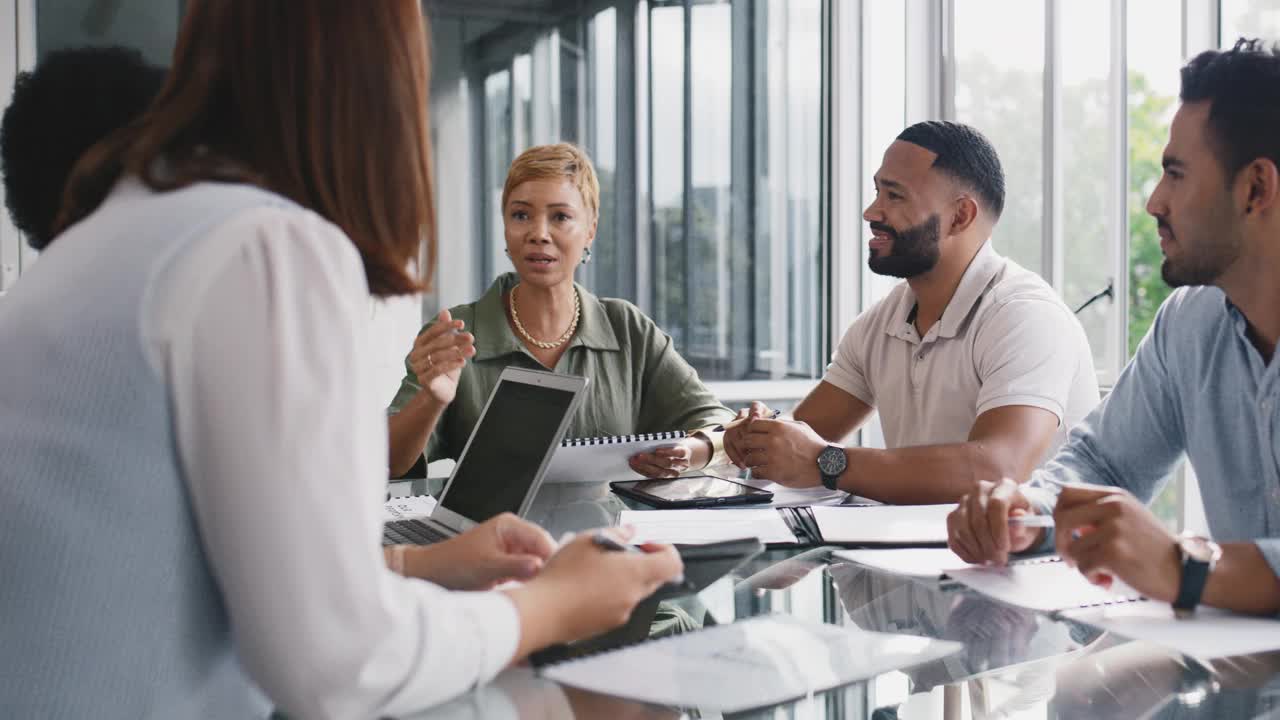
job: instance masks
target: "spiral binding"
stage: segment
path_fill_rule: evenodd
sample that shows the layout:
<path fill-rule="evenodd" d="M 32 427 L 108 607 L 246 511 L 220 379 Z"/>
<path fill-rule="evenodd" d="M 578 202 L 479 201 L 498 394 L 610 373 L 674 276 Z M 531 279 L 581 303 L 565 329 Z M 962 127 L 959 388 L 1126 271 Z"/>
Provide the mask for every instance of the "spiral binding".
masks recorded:
<path fill-rule="evenodd" d="M 621 444 L 632 443 L 682 439 L 687 436 L 686 431 L 669 431 L 656 433 L 621 436 L 607 436 L 588 438 L 565 439 L 561 444 L 562 447 L 574 447 Z"/>

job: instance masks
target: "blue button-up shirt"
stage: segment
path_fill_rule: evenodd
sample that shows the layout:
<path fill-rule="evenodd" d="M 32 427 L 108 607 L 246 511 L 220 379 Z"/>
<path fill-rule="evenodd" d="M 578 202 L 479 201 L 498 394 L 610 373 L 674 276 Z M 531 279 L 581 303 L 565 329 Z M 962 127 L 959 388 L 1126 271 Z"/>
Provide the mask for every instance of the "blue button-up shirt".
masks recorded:
<path fill-rule="evenodd" d="M 1118 486 L 1149 503 L 1184 454 L 1198 477 L 1211 534 L 1219 541 L 1255 541 L 1276 574 L 1280 577 L 1280 362 L 1267 363 L 1248 338 L 1245 318 L 1216 287 L 1195 287 L 1176 290 L 1161 307 L 1151 329 L 1110 394 L 1084 421 L 1075 427 L 1057 456 L 1032 477 L 1032 486 L 1050 490 L 1046 478 Z"/>

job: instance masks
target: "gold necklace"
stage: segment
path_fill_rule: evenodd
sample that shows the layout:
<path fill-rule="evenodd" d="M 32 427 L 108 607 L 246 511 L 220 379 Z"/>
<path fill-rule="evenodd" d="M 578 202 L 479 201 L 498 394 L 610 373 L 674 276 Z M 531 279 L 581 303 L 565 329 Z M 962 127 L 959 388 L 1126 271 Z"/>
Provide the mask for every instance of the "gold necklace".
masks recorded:
<path fill-rule="evenodd" d="M 573 336 L 580 319 L 580 301 L 575 288 L 574 293 L 574 315 L 570 325 L 563 335 L 555 341 L 549 342 L 536 339 L 526 330 L 520 320 L 516 306 L 516 290 L 520 284 L 512 287 L 510 295 L 510 304 L 513 323 L 521 336 L 530 343 L 539 348 L 548 350 L 557 348 L 564 344 Z"/>

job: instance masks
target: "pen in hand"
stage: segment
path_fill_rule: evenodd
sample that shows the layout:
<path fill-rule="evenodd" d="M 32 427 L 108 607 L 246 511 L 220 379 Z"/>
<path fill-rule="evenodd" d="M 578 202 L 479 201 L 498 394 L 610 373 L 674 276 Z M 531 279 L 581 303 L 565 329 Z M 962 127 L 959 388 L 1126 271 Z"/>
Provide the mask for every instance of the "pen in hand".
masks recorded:
<path fill-rule="evenodd" d="M 633 553 L 643 553 L 642 549 L 635 545 L 621 542 L 611 536 L 603 530 L 596 530 L 592 536 L 592 543 L 603 550 L 610 551 Z M 685 579 L 683 574 L 681 574 L 671 580 L 668 584 L 685 587 Z"/>
<path fill-rule="evenodd" d="M 1055 523 L 1054 519 L 1051 515 L 1035 514 L 1009 516 L 1008 520 L 1009 524 L 1013 526 L 1028 528 L 1051 528 L 1055 527 Z"/>
<path fill-rule="evenodd" d="M 717 426 L 711 429 L 716 432 L 725 431 L 735 428 L 754 419 L 767 419 L 771 420 L 776 419 L 781 415 L 781 411 L 775 410 L 768 415 L 756 417 L 750 416 L 737 419 Z"/>

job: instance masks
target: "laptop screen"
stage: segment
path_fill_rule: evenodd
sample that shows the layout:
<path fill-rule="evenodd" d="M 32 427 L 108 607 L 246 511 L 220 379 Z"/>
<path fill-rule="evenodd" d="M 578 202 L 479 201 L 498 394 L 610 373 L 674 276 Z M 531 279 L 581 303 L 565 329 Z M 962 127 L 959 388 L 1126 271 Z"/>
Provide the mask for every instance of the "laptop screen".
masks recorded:
<path fill-rule="evenodd" d="M 441 501 L 441 507 L 479 523 L 503 512 L 518 513 L 543 460 L 556 440 L 564 416 L 576 394 L 571 391 L 505 380 L 500 383 L 467 448 Z"/>

